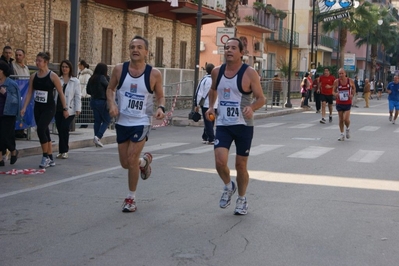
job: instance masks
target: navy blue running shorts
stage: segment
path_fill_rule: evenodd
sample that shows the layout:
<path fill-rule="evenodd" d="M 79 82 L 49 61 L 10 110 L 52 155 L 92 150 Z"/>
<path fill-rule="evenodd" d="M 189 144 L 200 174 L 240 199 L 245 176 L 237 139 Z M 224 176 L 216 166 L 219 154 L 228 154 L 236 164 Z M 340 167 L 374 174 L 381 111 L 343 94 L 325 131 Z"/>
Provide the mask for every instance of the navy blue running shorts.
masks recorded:
<path fill-rule="evenodd" d="M 216 126 L 216 132 L 214 146 L 215 149 L 221 147 L 226 148 L 229 150 L 233 141 L 235 142 L 236 148 L 236 154 L 242 156 L 249 156 L 249 154 L 253 137 L 254 130 L 254 126 L 238 125 L 234 125 L 230 126 Z"/>
<path fill-rule="evenodd" d="M 350 111 L 351 109 L 351 104 L 336 104 L 336 109 L 337 111 L 341 111 L 345 112 L 346 111 Z"/>
<path fill-rule="evenodd" d="M 117 143 L 120 144 L 125 142 L 129 140 L 133 142 L 140 142 L 145 139 L 147 141 L 151 126 L 150 125 L 142 126 L 124 126 L 117 124 L 115 126 L 117 137 Z"/>

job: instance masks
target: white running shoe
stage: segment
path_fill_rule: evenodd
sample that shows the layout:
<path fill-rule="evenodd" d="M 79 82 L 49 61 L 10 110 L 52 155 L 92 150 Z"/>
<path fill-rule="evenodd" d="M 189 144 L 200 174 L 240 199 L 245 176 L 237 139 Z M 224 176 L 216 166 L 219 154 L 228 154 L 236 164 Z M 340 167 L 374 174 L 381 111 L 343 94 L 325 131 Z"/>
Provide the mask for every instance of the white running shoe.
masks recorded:
<path fill-rule="evenodd" d="M 350 139 L 350 129 L 346 129 L 346 139 Z"/>
<path fill-rule="evenodd" d="M 236 207 L 234 213 L 236 215 L 246 215 L 247 213 L 248 208 L 248 204 L 246 198 L 242 199 L 241 198 L 237 198 L 236 203 Z"/>
<path fill-rule="evenodd" d="M 389 121 L 391 122 L 393 117 L 391 114 L 389 117 Z"/>
<path fill-rule="evenodd" d="M 229 206 L 231 202 L 231 198 L 233 194 L 234 194 L 236 190 L 236 186 L 234 182 L 232 182 L 232 190 L 229 190 L 225 185 L 220 201 L 220 208 L 225 208 Z"/>
<path fill-rule="evenodd" d="M 135 212 L 137 208 L 136 205 L 135 200 L 131 198 L 126 198 L 123 203 L 122 208 L 123 206 L 122 212 Z"/>
<path fill-rule="evenodd" d="M 342 133 L 341 135 L 338 139 L 338 141 L 344 141 L 345 139 L 345 137 Z"/>
<path fill-rule="evenodd" d="M 94 143 L 96 147 L 103 147 L 103 145 L 100 140 L 96 135 L 93 140 Z"/>
<path fill-rule="evenodd" d="M 62 155 L 62 159 L 67 159 L 69 157 L 68 154 L 69 153 L 63 153 Z"/>

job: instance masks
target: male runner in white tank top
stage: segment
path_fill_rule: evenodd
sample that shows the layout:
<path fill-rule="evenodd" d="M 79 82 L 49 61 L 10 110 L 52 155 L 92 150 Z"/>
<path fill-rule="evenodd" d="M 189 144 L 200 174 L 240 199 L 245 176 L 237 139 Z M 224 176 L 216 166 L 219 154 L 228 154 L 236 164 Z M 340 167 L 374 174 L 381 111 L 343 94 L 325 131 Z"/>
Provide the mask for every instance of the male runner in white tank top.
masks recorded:
<path fill-rule="evenodd" d="M 130 61 L 123 64 L 117 64 L 113 70 L 107 90 L 107 101 L 110 115 L 117 118 L 116 124 L 116 128 L 119 156 L 121 165 L 124 169 L 128 169 L 128 179 L 129 191 L 123 205 L 122 212 L 134 212 L 136 209 L 135 194 L 139 177 L 139 172 L 141 172 L 141 178 L 145 180 L 150 176 L 151 172 L 150 164 L 152 160 L 152 155 L 146 152 L 141 159 L 140 155 L 146 141 L 151 127 L 151 123 L 153 115 L 153 92 L 155 94 L 158 107 L 154 116 L 157 119 L 164 119 L 164 109 L 165 101 L 163 90 L 162 77 L 160 71 L 146 64 L 146 58 L 148 54 L 148 41 L 140 36 L 135 36 L 130 42 L 129 47 Z M 117 94 L 118 104 L 114 100 Z"/>
<path fill-rule="evenodd" d="M 242 57 L 244 53 L 244 48 L 240 39 L 236 38 L 230 38 L 225 45 L 225 57 L 226 63 L 221 66 L 215 67 L 211 73 L 212 79 L 212 83 L 209 95 L 209 108 L 205 115 L 208 120 L 210 114 L 215 115 L 214 104 L 218 96 L 218 109 L 216 121 L 216 136 L 214 145 L 214 149 L 216 164 L 216 169 L 225 186 L 220 202 L 220 207 L 225 208 L 229 206 L 231 201 L 231 197 L 238 187 L 238 196 L 235 209 L 234 214 L 239 215 L 243 215 L 247 214 L 248 205 L 246 197 L 246 191 L 249 180 L 249 175 L 247 169 L 247 165 L 249 153 L 253 136 L 253 115 L 254 111 L 262 107 L 265 103 L 265 98 L 261 86 L 258 73 L 251 67 L 242 63 Z M 237 185 L 231 180 L 230 174 L 230 170 L 227 166 L 230 146 L 234 140 L 236 147 L 236 167 L 237 175 L 236 179 Z"/>

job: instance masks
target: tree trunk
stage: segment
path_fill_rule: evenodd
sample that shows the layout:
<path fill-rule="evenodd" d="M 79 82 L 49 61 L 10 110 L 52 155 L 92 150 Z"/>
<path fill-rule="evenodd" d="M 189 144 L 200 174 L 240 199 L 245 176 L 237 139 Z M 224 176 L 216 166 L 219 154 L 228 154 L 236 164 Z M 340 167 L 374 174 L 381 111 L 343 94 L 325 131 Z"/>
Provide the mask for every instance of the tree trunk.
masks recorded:
<path fill-rule="evenodd" d="M 374 79 L 376 70 L 377 53 L 377 45 L 373 45 L 375 44 L 371 45 L 370 55 L 371 63 L 372 63 L 371 67 L 370 76 L 370 80 Z"/>
<path fill-rule="evenodd" d="M 339 66 L 338 68 L 343 68 L 344 66 L 344 59 L 345 49 L 347 41 L 347 34 L 348 30 L 345 26 L 341 26 L 340 28 L 339 35 L 340 57 Z"/>
<path fill-rule="evenodd" d="M 233 0 L 231 1 L 226 1 L 225 21 L 225 27 L 235 27 L 237 23 L 238 17 L 238 12 L 239 0 Z"/>

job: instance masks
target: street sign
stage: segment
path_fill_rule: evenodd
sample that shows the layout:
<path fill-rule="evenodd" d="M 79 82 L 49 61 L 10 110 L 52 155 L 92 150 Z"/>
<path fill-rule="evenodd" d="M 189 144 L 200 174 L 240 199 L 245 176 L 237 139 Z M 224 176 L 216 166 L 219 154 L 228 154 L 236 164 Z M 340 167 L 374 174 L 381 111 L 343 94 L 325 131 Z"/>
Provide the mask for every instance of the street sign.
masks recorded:
<path fill-rule="evenodd" d="M 224 46 L 218 46 L 218 48 L 217 53 L 220 54 L 224 54 Z"/>
<path fill-rule="evenodd" d="M 355 71 L 356 69 L 356 54 L 346 53 L 344 55 L 344 70 L 349 71 Z"/>
<path fill-rule="evenodd" d="M 234 37 L 235 35 L 235 28 L 227 27 L 217 27 L 216 40 L 217 47 L 218 46 L 224 46 L 228 39 Z"/>

